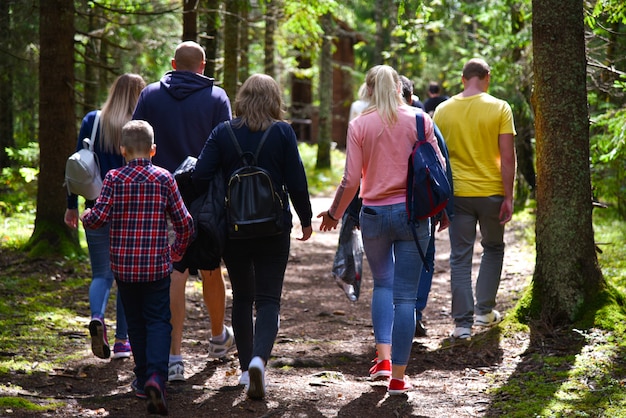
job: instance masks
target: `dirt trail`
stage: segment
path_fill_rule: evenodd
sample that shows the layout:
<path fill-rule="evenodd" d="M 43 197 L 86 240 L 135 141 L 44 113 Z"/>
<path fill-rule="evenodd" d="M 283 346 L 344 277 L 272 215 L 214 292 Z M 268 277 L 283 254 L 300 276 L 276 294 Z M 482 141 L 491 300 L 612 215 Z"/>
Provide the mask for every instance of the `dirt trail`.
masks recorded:
<path fill-rule="evenodd" d="M 451 329 L 448 263 L 449 245 L 446 231 L 436 235 L 436 267 L 429 303 L 423 315 L 429 336 L 415 340 L 407 372 L 415 388 L 406 396 L 388 397 L 385 383 L 370 382 L 366 375 L 375 354 L 370 316 L 371 275 L 365 262 L 360 300 L 355 303 L 350 302 L 329 276 L 338 237 L 338 232 L 319 233 L 319 221 L 314 219 L 314 234 L 308 242 L 293 240 L 284 288 L 280 330 L 267 372 L 268 394 L 264 401 L 250 401 L 238 385 L 238 362 L 235 356 L 220 361 L 207 357 L 207 341 L 210 328 L 198 280 L 190 279 L 188 285 L 188 312 L 183 341 L 187 382 L 168 386 L 170 417 L 463 417 L 498 416 L 491 408 L 487 392 L 513 372 L 527 344 L 526 340 L 501 337 L 499 343 L 483 345 L 471 344 L 451 345 L 446 341 Z M 145 405 L 134 397 L 130 389 L 133 363 L 128 360 L 102 361 L 90 355 L 86 327 L 84 338 L 68 339 L 68 351 L 82 350 L 84 358 L 50 374 L 13 375 L 10 382 L 24 388 L 19 395 L 45 404 L 51 397 L 67 405 L 52 412 L 32 414 L 0 410 L 0 416 L 95 417 L 130 417 L 145 416 Z M 528 282 L 534 265 L 534 256 L 517 242 L 514 222 L 508 226 L 505 264 L 497 308 L 503 313 L 513 306 L 520 291 Z M 315 198 L 313 202 L 315 216 L 329 206 L 330 198 Z M 227 313 L 229 323 L 231 302 L 229 294 Z M 293 236 L 299 236 L 299 225 L 295 226 Z M 87 312 L 80 312 L 88 324 Z"/>

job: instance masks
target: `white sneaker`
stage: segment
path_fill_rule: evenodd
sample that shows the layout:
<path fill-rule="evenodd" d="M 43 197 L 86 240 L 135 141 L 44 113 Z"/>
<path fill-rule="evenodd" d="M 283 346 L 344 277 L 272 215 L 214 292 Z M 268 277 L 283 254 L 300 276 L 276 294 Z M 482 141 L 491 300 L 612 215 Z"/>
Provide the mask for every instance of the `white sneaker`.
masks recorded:
<path fill-rule="evenodd" d="M 175 381 L 185 381 L 184 372 L 184 365 L 182 361 L 176 361 L 168 365 L 168 381 L 172 382 Z"/>
<path fill-rule="evenodd" d="M 464 340 L 468 340 L 471 339 L 471 328 L 461 327 L 456 327 L 450 336 L 454 339 Z"/>
<path fill-rule="evenodd" d="M 248 370 L 249 374 L 249 385 L 247 389 L 247 396 L 253 399 L 262 399 L 265 395 L 265 381 L 264 376 L 265 372 L 265 368 L 263 360 L 257 356 L 252 359 L 249 366 Z"/>
<path fill-rule="evenodd" d="M 234 334 L 232 328 L 224 325 L 224 327 L 226 334 L 226 339 L 223 343 L 219 344 L 214 343 L 210 337 L 209 342 L 209 349 L 208 356 L 215 358 L 221 358 L 226 356 L 231 350 L 235 349 L 235 343 Z"/>
<path fill-rule="evenodd" d="M 474 323 L 476 325 L 486 327 L 494 325 L 498 323 L 502 320 L 501 314 L 497 310 L 493 310 L 485 315 L 476 315 Z"/>
<path fill-rule="evenodd" d="M 246 387 L 246 389 L 247 389 L 250 383 L 249 371 L 243 371 L 239 379 L 239 385 L 242 385 Z"/>

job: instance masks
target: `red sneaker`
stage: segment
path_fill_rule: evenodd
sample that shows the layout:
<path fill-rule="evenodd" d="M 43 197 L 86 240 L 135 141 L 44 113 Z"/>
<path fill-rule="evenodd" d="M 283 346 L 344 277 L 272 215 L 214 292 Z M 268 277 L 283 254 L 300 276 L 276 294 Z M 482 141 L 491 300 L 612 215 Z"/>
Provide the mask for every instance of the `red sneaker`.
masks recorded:
<path fill-rule="evenodd" d="M 369 372 L 371 380 L 387 380 L 391 375 L 391 364 L 390 360 L 381 360 L 375 359 L 375 365 L 370 368 Z"/>
<path fill-rule="evenodd" d="M 404 379 L 398 379 L 392 378 L 389 383 L 388 391 L 389 395 L 399 395 L 403 394 L 412 389 L 412 385 L 408 381 L 405 375 Z"/>

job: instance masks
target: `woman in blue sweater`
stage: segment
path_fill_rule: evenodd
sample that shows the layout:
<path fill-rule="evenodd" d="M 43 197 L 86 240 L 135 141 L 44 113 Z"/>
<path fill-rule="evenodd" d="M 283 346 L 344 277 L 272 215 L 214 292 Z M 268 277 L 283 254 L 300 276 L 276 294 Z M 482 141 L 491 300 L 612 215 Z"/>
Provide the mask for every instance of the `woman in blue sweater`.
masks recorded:
<path fill-rule="evenodd" d="M 233 289 L 233 306 L 232 321 L 242 374 L 239 383 L 246 386 L 247 395 L 255 400 L 265 397 L 265 366 L 270 357 L 279 326 L 280 305 L 284 275 L 289 255 L 292 217 L 288 202 L 290 198 L 302 224 L 302 235 L 298 240 L 305 241 L 310 238 L 312 213 L 305 170 L 299 154 L 295 132 L 289 124 L 282 120 L 282 100 L 280 87 L 276 81 L 267 75 L 257 74 L 247 79 L 237 94 L 234 106 L 236 118 L 230 122 L 236 138 L 243 152 L 254 152 L 266 130 L 271 130 L 259 154 L 257 165 L 268 171 L 277 189 L 284 190 L 284 229 L 280 235 L 248 239 L 227 239 L 223 257 Z M 219 169 L 227 182 L 231 173 L 240 166 L 240 158 L 224 122 L 215 128 L 206 142 L 196 164 L 193 180 L 196 190 L 202 190 Z M 256 324 L 252 313 L 256 307 Z"/>
<path fill-rule="evenodd" d="M 107 99 L 102 108 L 97 132 L 95 137 L 94 150 L 98 157 L 102 179 L 109 170 L 123 166 L 125 162 L 119 148 L 122 128 L 131 118 L 139 96 L 146 83 L 140 75 L 128 73 L 120 76 L 111 85 Z M 109 226 L 94 230 L 85 230 L 92 272 L 92 279 L 89 291 L 89 298 L 91 313 L 91 320 L 89 324 L 92 352 L 96 356 L 105 360 L 112 355 L 107 337 L 106 327 L 104 318 L 112 284 L 114 280 L 110 265 L 109 236 Z M 127 325 L 121 301 L 118 294 L 116 306 L 116 316 L 115 343 L 113 349 L 113 358 L 128 358 L 132 354 L 127 334 Z M 76 229 L 78 224 L 78 195 L 70 194 L 67 199 L 67 208 L 64 219 L 66 224 L 71 228 Z M 83 149 L 83 138 L 90 137 L 96 117 L 97 111 L 91 111 L 83 119 L 78 138 L 76 149 Z M 86 200 L 85 208 L 94 207 L 95 201 Z"/>

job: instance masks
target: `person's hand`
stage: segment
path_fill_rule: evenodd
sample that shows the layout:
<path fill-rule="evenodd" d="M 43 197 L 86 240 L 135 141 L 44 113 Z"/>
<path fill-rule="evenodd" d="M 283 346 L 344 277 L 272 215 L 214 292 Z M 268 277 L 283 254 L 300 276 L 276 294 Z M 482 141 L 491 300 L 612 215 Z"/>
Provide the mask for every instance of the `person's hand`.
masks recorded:
<path fill-rule="evenodd" d="M 302 236 L 299 238 L 296 239 L 300 241 L 305 241 L 309 239 L 311 237 L 312 233 L 312 226 L 308 226 L 306 227 L 302 227 Z"/>
<path fill-rule="evenodd" d="M 446 211 L 444 210 L 440 219 L 438 222 L 439 223 L 439 227 L 436 231 L 440 232 L 448 228 L 450 224 L 450 220 L 448 216 Z"/>
<path fill-rule="evenodd" d="M 83 211 L 83 212 L 80 216 L 80 220 L 83 221 L 86 216 L 91 212 L 91 208 L 88 208 Z"/>
<path fill-rule="evenodd" d="M 317 218 L 322 218 L 322 221 L 320 225 L 320 231 L 329 231 L 337 228 L 339 220 L 331 217 L 328 211 L 325 211 L 317 215 Z"/>
<path fill-rule="evenodd" d="M 182 260 L 183 256 L 178 254 L 173 251 L 169 251 L 171 252 L 171 258 L 172 262 L 178 262 Z"/>
<path fill-rule="evenodd" d="M 510 221 L 512 219 L 513 209 L 513 199 L 511 198 L 506 198 L 506 196 L 501 205 L 501 206 L 499 214 L 500 224 L 503 225 Z"/>
<path fill-rule="evenodd" d="M 67 226 L 73 229 L 77 229 L 78 225 L 78 209 L 66 209 L 66 211 L 64 217 L 64 221 Z"/>

